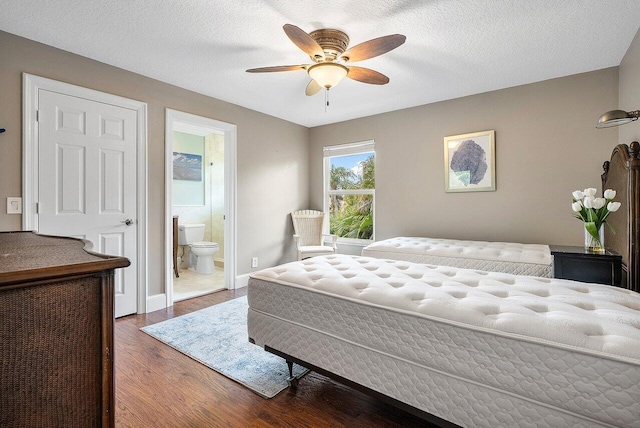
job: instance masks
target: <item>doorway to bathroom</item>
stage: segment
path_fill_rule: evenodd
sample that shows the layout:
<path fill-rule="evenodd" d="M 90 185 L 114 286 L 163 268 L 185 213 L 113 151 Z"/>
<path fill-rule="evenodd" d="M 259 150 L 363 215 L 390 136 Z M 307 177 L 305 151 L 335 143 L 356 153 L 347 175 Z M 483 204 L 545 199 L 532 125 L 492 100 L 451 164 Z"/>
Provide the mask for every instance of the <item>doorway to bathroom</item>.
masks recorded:
<path fill-rule="evenodd" d="M 234 218 L 235 192 L 235 126 L 207 118 L 173 110 L 166 109 L 166 183 L 167 263 L 166 283 L 167 307 L 175 302 L 230 288 L 235 288 L 235 261 L 233 256 L 235 240 Z"/>

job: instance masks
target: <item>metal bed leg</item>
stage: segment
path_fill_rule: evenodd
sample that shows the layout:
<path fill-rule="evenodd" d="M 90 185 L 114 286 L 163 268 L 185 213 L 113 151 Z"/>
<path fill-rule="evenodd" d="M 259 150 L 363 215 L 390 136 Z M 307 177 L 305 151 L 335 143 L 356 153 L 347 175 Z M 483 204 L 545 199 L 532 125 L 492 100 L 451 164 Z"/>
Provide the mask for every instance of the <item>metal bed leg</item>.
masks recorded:
<path fill-rule="evenodd" d="M 298 379 L 293 376 L 293 362 L 288 360 L 286 362 L 288 367 L 289 375 L 289 379 L 288 377 L 287 382 L 289 386 L 292 390 L 296 390 L 298 385 Z"/>

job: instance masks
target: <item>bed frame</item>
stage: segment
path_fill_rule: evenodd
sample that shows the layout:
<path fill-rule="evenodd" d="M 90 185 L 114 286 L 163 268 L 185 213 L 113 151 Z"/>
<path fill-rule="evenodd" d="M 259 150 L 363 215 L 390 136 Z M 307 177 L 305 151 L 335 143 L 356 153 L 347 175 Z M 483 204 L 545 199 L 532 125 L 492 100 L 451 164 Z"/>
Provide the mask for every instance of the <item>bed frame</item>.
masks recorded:
<path fill-rule="evenodd" d="M 615 147 L 609 161 L 604 162 L 603 166 L 604 172 L 601 176 L 602 180 L 602 189 L 614 189 L 617 193 L 617 200 L 622 204 L 620 209 L 606 220 L 617 231 L 614 235 L 607 230 L 605 240 L 607 247 L 622 255 L 622 264 L 623 272 L 622 285 L 627 288 L 640 293 L 640 144 L 634 140 L 630 145 L 622 144 Z"/>
<path fill-rule="evenodd" d="M 424 411 L 398 400 L 331 372 L 322 368 L 280 351 L 269 346 L 265 345 L 264 350 L 285 359 L 288 367 L 289 375 L 287 381 L 290 388 L 294 391 L 297 389 L 299 378 L 294 376 L 293 371 L 293 363 L 297 364 L 319 374 L 332 379 L 342 384 L 364 393 L 383 402 L 415 416 L 423 420 L 434 427 L 443 428 L 460 428 L 460 426 Z M 250 342 L 255 344 L 254 339 L 249 338 Z"/>

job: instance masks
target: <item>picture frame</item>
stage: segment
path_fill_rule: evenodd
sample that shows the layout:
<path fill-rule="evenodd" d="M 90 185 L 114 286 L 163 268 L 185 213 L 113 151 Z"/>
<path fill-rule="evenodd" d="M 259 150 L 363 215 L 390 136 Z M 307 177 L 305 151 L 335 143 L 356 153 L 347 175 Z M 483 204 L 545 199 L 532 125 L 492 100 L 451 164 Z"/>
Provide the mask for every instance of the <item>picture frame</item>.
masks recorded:
<path fill-rule="evenodd" d="M 444 137 L 444 158 L 445 192 L 473 192 L 496 191 L 495 166 L 495 130 L 477 132 Z"/>
<path fill-rule="evenodd" d="M 202 181 L 202 155 L 178 152 L 173 152 L 173 180 L 194 181 Z"/>

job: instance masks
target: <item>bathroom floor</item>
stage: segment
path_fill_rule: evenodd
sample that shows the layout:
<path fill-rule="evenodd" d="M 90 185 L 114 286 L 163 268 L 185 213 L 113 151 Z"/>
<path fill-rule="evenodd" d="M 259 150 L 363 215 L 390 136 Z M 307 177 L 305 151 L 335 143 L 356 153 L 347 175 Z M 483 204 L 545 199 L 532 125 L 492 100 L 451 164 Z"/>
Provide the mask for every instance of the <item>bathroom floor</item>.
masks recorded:
<path fill-rule="evenodd" d="M 225 277 L 223 268 L 216 266 L 214 272 L 210 275 L 205 275 L 199 274 L 189 269 L 181 269 L 179 273 L 179 278 L 173 278 L 173 298 L 174 302 L 188 299 L 225 289 Z"/>

